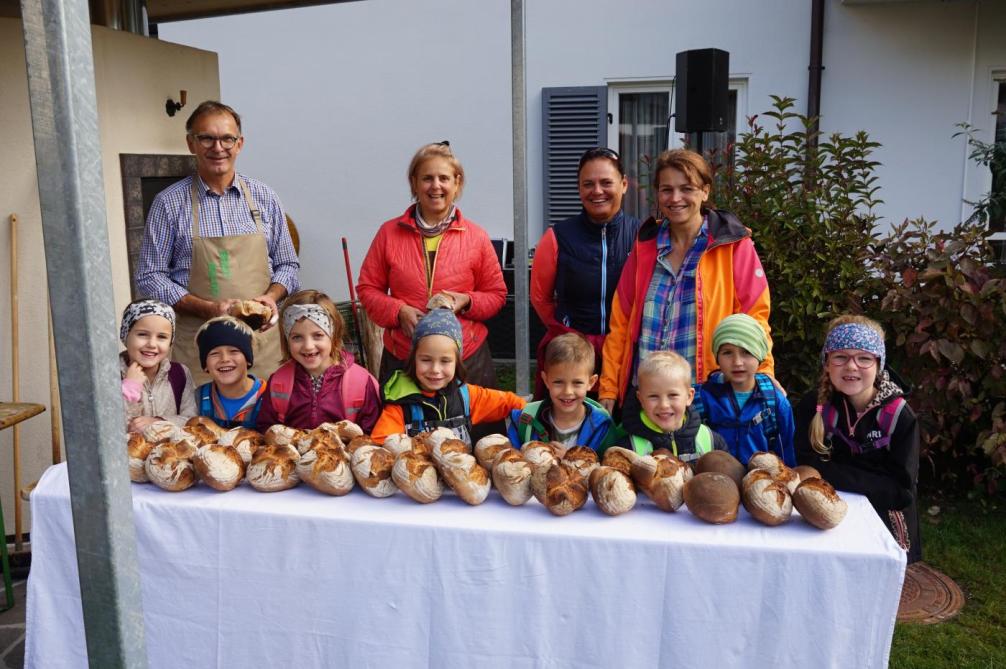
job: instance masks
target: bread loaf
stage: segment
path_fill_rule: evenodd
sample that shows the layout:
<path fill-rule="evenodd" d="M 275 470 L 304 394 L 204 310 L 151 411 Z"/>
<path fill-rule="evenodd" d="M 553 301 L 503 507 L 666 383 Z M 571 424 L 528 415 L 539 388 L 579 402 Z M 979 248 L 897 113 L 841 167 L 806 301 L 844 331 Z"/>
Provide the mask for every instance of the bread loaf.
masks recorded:
<path fill-rule="evenodd" d="M 513 448 L 511 442 L 507 436 L 500 434 L 491 434 L 479 440 L 475 445 L 474 450 L 474 454 L 479 464 L 487 469 L 491 469 L 494 465 L 496 457 L 502 451 Z"/>
<path fill-rule="evenodd" d="M 337 496 L 348 494 L 353 489 L 354 479 L 349 460 L 343 448 L 339 445 L 319 439 L 314 446 L 301 454 L 296 466 L 297 476 L 315 489 L 326 494 Z"/>
<path fill-rule="evenodd" d="M 566 450 L 561 459 L 575 468 L 580 475 L 584 477 L 589 477 L 590 473 L 599 466 L 599 460 L 596 452 L 591 448 L 584 446 L 575 446 Z"/>
<path fill-rule="evenodd" d="M 487 470 L 478 464 L 474 456 L 465 451 L 449 451 L 442 451 L 440 468 L 444 480 L 459 497 L 469 505 L 478 505 L 485 501 L 491 488 L 490 478 Z M 437 448 L 441 449 L 452 441 L 458 441 L 462 444 L 459 440 L 446 440 Z"/>
<path fill-rule="evenodd" d="M 201 446 L 194 457 L 193 462 L 196 472 L 201 480 L 210 487 L 219 491 L 229 491 L 239 485 L 244 476 L 246 467 L 241 457 L 233 447 L 215 444 Z"/>
<path fill-rule="evenodd" d="M 279 424 L 277 424 L 268 428 L 264 434 L 265 444 L 283 446 L 293 444 L 305 435 L 301 430 Z"/>
<path fill-rule="evenodd" d="M 521 450 L 523 457 L 530 465 L 532 472 L 530 486 L 532 493 L 540 503 L 545 504 L 546 494 L 546 479 L 549 469 L 559 462 L 555 448 L 549 444 L 538 441 L 534 441 L 526 443 Z"/>
<path fill-rule="evenodd" d="M 196 483 L 196 475 L 192 459 L 195 451 L 190 442 L 183 440 L 157 444 L 151 451 L 145 461 L 145 471 L 148 478 L 152 483 L 165 490 L 175 492 L 185 490 Z"/>
<path fill-rule="evenodd" d="M 256 449 L 261 446 L 265 445 L 265 440 L 262 434 L 250 429 L 244 428 L 235 428 L 226 432 L 220 439 L 219 443 L 222 445 L 229 445 L 233 447 L 240 456 L 246 466 L 249 464 Z"/>
<path fill-rule="evenodd" d="M 715 472 L 698 473 L 684 485 L 683 495 L 685 504 L 693 515 L 709 523 L 718 524 L 730 523 L 736 520 L 740 500 L 740 496 L 737 484 L 727 475 Z"/>
<path fill-rule="evenodd" d="M 808 465 L 798 465 L 792 469 L 797 473 L 801 482 L 813 478 L 823 478 L 817 469 Z"/>
<path fill-rule="evenodd" d="M 638 456 L 631 466 L 631 477 L 643 493 L 652 500 L 659 509 L 669 512 L 673 512 L 680 508 L 683 502 L 683 491 L 685 483 L 685 472 L 690 471 L 689 467 L 675 456 L 656 457 L 650 456 Z"/>
<path fill-rule="evenodd" d="M 635 505 L 637 496 L 633 484 L 628 475 L 613 467 L 600 466 L 592 470 L 589 479 L 590 490 L 595 503 L 602 512 L 611 516 L 621 515 L 632 509 Z"/>
<path fill-rule="evenodd" d="M 586 478 L 580 475 L 574 467 L 566 463 L 560 463 L 550 466 L 546 476 L 546 488 L 544 504 L 549 511 L 558 516 L 564 516 L 583 507 L 587 499 L 588 487 L 588 482 Z"/>
<path fill-rule="evenodd" d="M 730 477 L 739 488 L 746 471 L 747 471 L 743 464 L 727 451 L 715 450 L 702 455 L 695 463 L 694 473 L 715 472 L 721 473 Z"/>
<path fill-rule="evenodd" d="M 774 479 L 778 482 L 782 483 L 788 490 L 791 495 L 796 489 L 800 482 L 800 476 L 792 469 L 787 466 L 782 465 L 774 475 Z"/>
<path fill-rule="evenodd" d="M 301 455 L 316 448 L 329 448 L 343 450 L 343 443 L 335 433 L 324 429 L 317 428 L 310 431 L 304 432 L 302 436 L 293 443 Z"/>
<path fill-rule="evenodd" d="M 175 441 L 185 436 L 180 427 L 169 421 L 162 421 L 153 422 L 145 428 L 142 432 L 143 437 L 152 444 L 157 444 L 171 441 Z"/>
<path fill-rule="evenodd" d="M 802 517 L 808 522 L 817 528 L 825 530 L 835 528 L 844 518 L 848 509 L 847 503 L 840 498 L 830 483 L 818 478 L 812 478 L 799 485 L 793 495 L 793 504 Z"/>
<path fill-rule="evenodd" d="M 392 477 L 392 471 L 395 461 L 395 456 L 388 450 L 375 444 L 363 444 L 351 452 L 351 467 L 357 481 L 362 489 L 371 496 L 381 498 L 393 495 L 397 489 Z"/>
<path fill-rule="evenodd" d="M 155 445 L 148 441 L 139 433 L 129 433 L 127 436 L 127 450 L 129 462 L 129 472 L 131 481 L 138 483 L 144 483 L 150 481 L 145 470 L 145 461 Z"/>
<path fill-rule="evenodd" d="M 510 505 L 517 506 L 525 504 L 531 498 L 531 480 L 532 470 L 531 466 L 516 449 L 508 448 L 498 453 L 492 467 L 492 477 L 493 483 L 504 500 Z"/>
<path fill-rule="evenodd" d="M 386 437 L 384 441 L 383 446 L 396 457 L 402 453 L 407 451 L 412 450 L 412 439 L 406 434 L 393 434 Z"/>
<path fill-rule="evenodd" d="M 392 470 L 392 477 L 397 487 L 414 500 L 421 503 L 430 503 L 440 498 L 443 492 L 443 485 L 431 458 L 413 450 L 404 452 L 397 457 Z"/>
<path fill-rule="evenodd" d="M 604 451 L 602 462 L 603 465 L 615 468 L 627 475 L 631 475 L 632 464 L 642 456 L 631 450 L 621 447 L 613 446 Z"/>
<path fill-rule="evenodd" d="M 364 432 L 360 426 L 353 422 L 348 420 L 342 420 L 334 423 L 330 422 L 323 423 L 316 429 L 324 430 L 333 433 L 344 445 L 356 437 L 363 436 Z"/>
<path fill-rule="evenodd" d="M 271 308 L 259 302 L 252 300 L 236 300 L 228 309 L 228 314 L 236 318 L 245 322 L 252 330 L 257 331 L 270 321 L 273 315 Z"/>
<path fill-rule="evenodd" d="M 757 452 L 750 457 L 748 463 L 748 470 L 761 469 L 767 470 L 775 476 L 785 466 L 783 462 L 775 453 L 767 452 Z"/>
<path fill-rule="evenodd" d="M 369 435 L 360 435 L 352 439 L 345 445 L 345 449 L 349 455 L 350 455 L 363 446 L 368 445 L 378 445 Z"/>
<path fill-rule="evenodd" d="M 296 470 L 296 465 L 300 458 L 300 454 L 292 444 L 288 443 L 283 445 L 275 444 L 267 444 L 257 449 L 246 471 L 246 476 L 249 483 L 253 488 L 261 492 L 273 492 L 295 487 L 299 482 L 299 477 Z"/>
<path fill-rule="evenodd" d="M 744 506 L 751 516 L 762 523 L 771 526 L 782 524 L 790 517 L 792 510 L 792 501 L 791 496 L 785 484 L 781 481 L 775 479 L 767 470 L 756 469 L 749 472 L 742 481 L 742 498 Z"/>
<path fill-rule="evenodd" d="M 470 446 L 464 441 L 452 437 L 438 442 L 433 446 L 432 454 L 434 462 L 438 467 L 443 464 L 446 456 L 450 454 L 470 454 Z"/>
<path fill-rule="evenodd" d="M 198 427 L 206 429 L 214 435 L 213 442 L 216 443 L 227 431 L 218 425 L 213 419 L 207 416 L 195 416 L 187 420 L 184 427 Z"/>

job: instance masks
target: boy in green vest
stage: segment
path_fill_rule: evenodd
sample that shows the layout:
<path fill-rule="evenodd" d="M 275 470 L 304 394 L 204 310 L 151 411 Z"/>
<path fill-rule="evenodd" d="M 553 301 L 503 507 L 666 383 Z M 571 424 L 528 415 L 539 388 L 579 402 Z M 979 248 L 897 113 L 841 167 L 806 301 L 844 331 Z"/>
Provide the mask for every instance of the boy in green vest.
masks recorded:
<path fill-rule="evenodd" d="M 638 388 L 636 395 L 637 403 L 627 402 L 623 410 L 623 419 L 617 444 L 641 454 L 648 454 L 659 448 L 667 449 L 684 461 L 689 462 L 712 450 L 727 450 L 723 438 L 701 423 L 698 413 L 689 409 L 695 394 L 691 381 L 691 368 L 686 359 L 674 352 L 660 351 L 652 354 L 640 363 L 637 374 Z"/>
<path fill-rule="evenodd" d="M 511 413 L 509 436 L 512 444 L 518 449 L 530 441 L 556 441 L 568 446 L 587 446 L 599 452 L 612 443 L 614 428 L 610 415 L 601 405 L 586 396 L 598 379 L 595 369 L 595 355 L 593 347 L 584 337 L 575 333 L 566 333 L 551 340 L 546 347 L 541 375 L 549 394 L 547 399 L 527 404 L 523 410 L 516 410 Z"/>

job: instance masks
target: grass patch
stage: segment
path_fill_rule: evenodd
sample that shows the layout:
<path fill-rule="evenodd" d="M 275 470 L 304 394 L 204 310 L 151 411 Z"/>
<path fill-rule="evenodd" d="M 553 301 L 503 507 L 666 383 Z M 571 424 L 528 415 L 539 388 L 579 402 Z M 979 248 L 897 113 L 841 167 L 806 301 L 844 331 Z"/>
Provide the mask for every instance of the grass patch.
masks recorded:
<path fill-rule="evenodd" d="M 924 560 L 954 579 L 964 590 L 966 601 L 961 613 L 950 621 L 935 625 L 897 624 L 893 640 L 890 667 L 898 669 L 920 669 L 952 667 L 986 669 L 1006 666 L 1006 569 L 1001 565 L 1006 552 L 1006 515 L 996 503 L 980 504 L 972 500 L 944 500 L 924 503 L 921 524 Z M 934 517 L 925 512 L 934 503 L 940 506 L 941 512 Z"/>

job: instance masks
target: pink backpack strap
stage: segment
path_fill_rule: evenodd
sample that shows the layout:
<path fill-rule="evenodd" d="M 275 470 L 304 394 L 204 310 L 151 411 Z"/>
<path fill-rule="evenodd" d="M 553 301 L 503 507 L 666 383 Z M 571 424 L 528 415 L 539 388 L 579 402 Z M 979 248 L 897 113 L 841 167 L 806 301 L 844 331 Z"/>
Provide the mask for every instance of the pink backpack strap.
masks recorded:
<path fill-rule="evenodd" d="M 356 422 L 357 416 L 365 401 L 367 388 L 372 387 L 378 393 L 378 385 L 376 379 L 362 366 L 352 363 L 346 370 L 342 378 L 340 389 L 344 408 L 346 413 L 345 419 Z"/>
<path fill-rule="evenodd" d="M 289 360 L 278 368 L 269 379 L 270 401 L 280 424 L 284 424 L 294 383 L 295 361 Z"/>
<path fill-rule="evenodd" d="M 880 439 L 875 442 L 876 446 L 880 448 L 889 448 L 891 439 L 899 417 L 907 402 L 903 397 L 898 397 L 882 406 L 877 419 L 879 429 L 883 435 Z"/>

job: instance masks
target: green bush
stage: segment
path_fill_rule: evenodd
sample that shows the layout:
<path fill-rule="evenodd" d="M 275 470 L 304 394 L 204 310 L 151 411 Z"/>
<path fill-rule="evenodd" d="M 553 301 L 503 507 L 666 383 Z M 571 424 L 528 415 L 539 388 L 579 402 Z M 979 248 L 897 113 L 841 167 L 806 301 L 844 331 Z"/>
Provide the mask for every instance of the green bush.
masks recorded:
<path fill-rule="evenodd" d="M 880 236 L 874 207 L 880 202 L 872 152 L 878 146 L 864 131 L 851 136 L 818 134 L 811 120 L 792 111 L 793 99 L 774 98 L 773 110 L 760 116 L 771 120 L 763 125 L 756 115 L 736 145 L 735 165 L 717 170 L 716 205 L 735 211 L 752 232 L 773 291 L 771 322 L 779 380 L 795 398 L 816 386 L 819 370 L 818 356 L 827 321 L 841 313 L 865 313 L 882 323 L 888 331 L 889 360 L 914 387 L 910 399 L 923 425 L 922 455 L 928 480 L 942 487 L 969 486 L 993 494 L 1006 473 L 1006 282 L 986 240 L 988 219 L 1004 202 L 992 193 L 973 204 L 975 214 L 949 231 L 939 232 L 935 223 L 919 219 L 906 221 Z M 995 165 L 1006 173 L 1006 144 L 984 144 L 965 126 L 973 160 L 983 166 Z"/>

